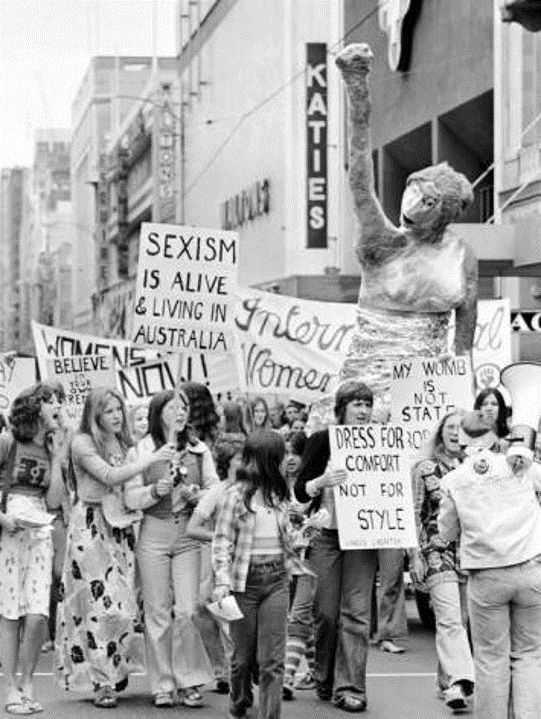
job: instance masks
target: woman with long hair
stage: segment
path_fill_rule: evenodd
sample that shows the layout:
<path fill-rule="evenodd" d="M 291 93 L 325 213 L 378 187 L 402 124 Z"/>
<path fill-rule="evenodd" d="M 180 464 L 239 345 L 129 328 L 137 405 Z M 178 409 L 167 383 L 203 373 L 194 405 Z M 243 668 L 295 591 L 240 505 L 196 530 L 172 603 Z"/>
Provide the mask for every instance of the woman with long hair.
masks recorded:
<path fill-rule="evenodd" d="M 474 404 L 474 410 L 478 411 L 482 422 L 494 434 L 494 450 L 505 450 L 508 445 L 503 439 L 509 434 L 508 419 L 508 411 L 503 396 L 499 390 L 495 388 L 486 388 L 477 395 Z"/>
<path fill-rule="evenodd" d="M 219 428 L 220 418 L 218 413 L 211 393 L 208 387 L 204 384 L 193 382 L 182 382 L 181 388 L 188 400 L 189 404 L 189 423 L 193 431 L 199 440 L 205 443 L 208 447 L 212 449 L 219 433 Z"/>
<path fill-rule="evenodd" d="M 194 508 L 207 489 L 218 479 L 209 447 L 198 439 L 188 421 L 190 403 L 184 391 L 167 390 L 154 395 L 149 405 L 149 435 L 138 444 L 137 452 L 140 457 L 150 456 L 164 446 L 171 435 L 175 438 L 175 451 L 172 463 L 164 462 L 157 463 L 132 480 L 125 488 L 125 501 L 129 508 L 142 510 L 144 514 L 137 547 L 137 556 L 143 596 L 148 669 L 154 704 L 162 707 L 173 706 L 177 700 L 177 692 L 182 691 L 182 703 L 189 707 L 200 707 L 204 705 L 199 687 L 212 681 L 212 669 L 199 631 L 194 621 L 198 601 L 201 570 L 201 547 L 199 542 L 187 536 L 186 529 Z"/>
<path fill-rule="evenodd" d="M 465 452 L 459 442 L 462 412 L 454 412 L 445 416 L 440 422 L 425 452 L 425 458 L 415 464 L 412 471 L 413 479 L 415 517 L 420 550 L 410 550 L 410 570 L 416 584 L 428 588 L 436 623 L 436 648 L 439 662 L 438 675 L 438 691 L 452 711 L 467 708 L 467 697 L 473 693 L 474 672 L 472 656 L 468 641 L 465 577 L 459 570 L 457 542 L 443 542 L 438 531 L 438 518 L 442 493 L 442 478 L 449 472 L 459 466 L 465 458 Z"/>
<path fill-rule="evenodd" d="M 294 688 L 315 689 L 314 672 L 315 649 L 314 642 L 313 606 L 316 583 L 315 574 L 306 572 L 293 577 L 293 594 L 288 621 L 283 698 L 288 701 L 294 698 Z M 291 431 L 286 438 L 285 474 L 292 496 L 290 517 L 294 532 L 294 546 L 300 558 L 304 560 L 309 558 L 308 520 L 306 512 L 309 507 L 296 501 L 293 491 L 308 440 L 306 433 Z M 297 685 L 296 675 L 303 657 L 307 659 L 308 671 Z"/>
<path fill-rule="evenodd" d="M 269 429 L 254 432 L 248 437 L 237 472 L 237 480 L 227 491 L 218 518 L 212 548 L 215 582 L 214 599 L 220 602 L 232 592 L 243 615 L 241 619 L 229 623 L 233 645 L 230 676 L 230 717 L 244 717 L 252 702 L 252 675 L 255 656 L 259 666 L 259 719 L 280 719 L 288 606 L 289 602 L 288 573 L 294 571 L 306 571 L 292 547 L 288 507 L 290 491 L 282 471 L 285 449 L 284 441 L 276 431 Z"/>
<path fill-rule="evenodd" d="M 256 430 L 271 428 L 270 415 L 270 411 L 266 401 L 263 397 L 259 396 L 249 400 L 247 407 L 247 416 L 246 416 L 249 434 L 250 433 Z"/>
<path fill-rule="evenodd" d="M 131 448 L 132 444 L 124 401 L 117 391 L 109 388 L 96 388 L 91 390 L 86 398 L 79 430 L 73 437 L 71 445 L 71 462 L 74 474 L 76 502 L 71 514 L 68 530 L 67 546 L 59 597 L 55 651 L 55 672 L 58 682 L 68 690 L 94 691 L 94 704 L 101 708 L 114 708 L 117 703 L 117 692 L 127 687 L 128 675 L 142 667 L 138 637 L 134 631 L 137 613 L 134 585 L 134 534 L 132 526 L 112 526 L 105 517 L 103 506 L 104 498 L 127 481 L 154 466 L 170 460 L 174 455 L 174 447 L 167 443 L 154 452 L 136 459 Z"/>
<path fill-rule="evenodd" d="M 311 502 L 311 511 L 327 510 L 329 521 L 314 541 L 310 549 L 310 562 L 318 577 L 314 601 L 315 643 L 316 654 L 315 669 L 316 691 L 322 701 L 332 701 L 335 706 L 347 712 L 361 712 L 366 710 L 366 667 L 368 654 L 372 591 L 378 558 L 377 550 L 344 550 L 340 548 L 333 487 L 347 481 L 347 472 L 343 469 L 332 469 L 329 432 L 327 428 L 312 434 L 309 438 L 295 485 L 295 496 L 301 503 Z M 372 418 L 373 394 L 368 386 L 358 380 L 349 380 L 340 385 L 335 396 L 335 419 L 338 424 L 365 424 Z"/>
<path fill-rule="evenodd" d="M 41 704 L 35 699 L 33 677 L 43 642 L 46 623 L 49 612 L 53 557 L 52 526 L 47 520 L 52 518 L 47 511 L 60 507 L 64 494 L 61 470 L 62 436 L 60 430 L 60 401 L 54 387 L 46 383 L 40 383 L 15 397 L 10 414 L 11 432 L 3 433 L 0 439 L 0 459 L 2 488 L 2 508 L 0 512 L 0 565 L 4 570 L 0 582 L 0 613 L 2 669 L 6 685 L 5 708 L 9 714 L 29 714 L 42 711 Z M 16 674 L 18 665 L 21 670 L 20 680 Z"/>

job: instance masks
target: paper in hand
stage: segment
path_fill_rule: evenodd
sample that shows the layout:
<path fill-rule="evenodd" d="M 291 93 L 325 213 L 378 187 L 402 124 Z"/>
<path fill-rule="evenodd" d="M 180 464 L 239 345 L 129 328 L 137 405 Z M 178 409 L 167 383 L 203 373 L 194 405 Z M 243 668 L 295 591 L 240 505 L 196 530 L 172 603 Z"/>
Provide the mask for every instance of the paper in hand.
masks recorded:
<path fill-rule="evenodd" d="M 207 606 L 211 613 L 218 618 L 227 621 L 234 621 L 243 618 L 243 615 L 234 596 L 232 595 L 228 595 L 218 602 L 209 603 Z"/>

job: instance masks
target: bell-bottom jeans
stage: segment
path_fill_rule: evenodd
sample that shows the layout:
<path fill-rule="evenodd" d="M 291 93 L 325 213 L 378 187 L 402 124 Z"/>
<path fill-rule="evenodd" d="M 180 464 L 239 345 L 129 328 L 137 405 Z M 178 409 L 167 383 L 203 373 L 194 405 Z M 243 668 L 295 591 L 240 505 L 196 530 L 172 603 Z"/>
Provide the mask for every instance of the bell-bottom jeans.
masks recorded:
<path fill-rule="evenodd" d="M 287 620 L 289 600 L 289 583 L 282 556 L 272 558 L 271 555 L 251 560 L 244 592 L 233 593 L 244 617 L 230 623 L 230 632 L 233 645 L 230 674 L 230 711 L 233 716 L 243 717 L 253 702 L 252 681 L 254 662 L 256 655 L 259 668 L 259 719 L 280 719 L 285 658 Z"/>

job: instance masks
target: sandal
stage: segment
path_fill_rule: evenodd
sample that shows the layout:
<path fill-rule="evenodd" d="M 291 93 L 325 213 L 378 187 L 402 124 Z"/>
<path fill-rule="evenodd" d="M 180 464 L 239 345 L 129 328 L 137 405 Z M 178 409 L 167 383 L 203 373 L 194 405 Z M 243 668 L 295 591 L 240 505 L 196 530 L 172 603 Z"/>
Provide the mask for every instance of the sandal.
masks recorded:
<path fill-rule="evenodd" d="M 29 697 L 23 694 L 22 697 L 23 701 L 26 702 L 32 713 L 39 713 L 44 711 L 43 707 L 40 702 Z"/>
<path fill-rule="evenodd" d="M 154 696 L 153 702 L 156 707 L 173 707 L 175 702 L 174 699 L 173 692 L 169 691 L 158 691 Z"/>
<path fill-rule="evenodd" d="M 11 689 L 8 693 L 6 698 L 5 709 L 6 713 L 14 715 L 28 715 L 33 713 L 27 700 L 17 689 Z"/>
<path fill-rule="evenodd" d="M 185 690 L 184 695 L 182 702 L 183 705 L 192 708 L 199 708 L 204 706 L 204 701 L 202 696 L 196 687 L 190 687 Z"/>
<path fill-rule="evenodd" d="M 333 700 L 332 702 L 335 707 L 351 713 L 358 712 L 364 712 L 367 707 L 367 702 L 365 697 L 349 695 L 345 695 Z"/>
<path fill-rule="evenodd" d="M 400 654 L 405 652 L 405 648 L 401 646 L 395 644 L 393 640 L 384 640 L 380 642 L 380 647 L 383 652 L 394 654 Z"/>
<path fill-rule="evenodd" d="M 111 687 L 105 686 L 98 689 L 95 697 L 93 702 L 95 707 L 102 708 L 115 708 L 118 702 L 115 690 Z"/>

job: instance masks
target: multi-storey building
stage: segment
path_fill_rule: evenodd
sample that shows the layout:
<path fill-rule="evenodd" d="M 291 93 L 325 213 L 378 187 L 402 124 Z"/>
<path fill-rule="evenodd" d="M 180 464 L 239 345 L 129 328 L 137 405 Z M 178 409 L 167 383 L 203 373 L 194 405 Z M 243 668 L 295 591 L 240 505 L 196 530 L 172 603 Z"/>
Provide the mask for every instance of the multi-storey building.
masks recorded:
<path fill-rule="evenodd" d="M 99 236 L 98 217 L 99 210 L 98 194 L 100 178 L 101 162 L 104 157 L 108 134 L 121 124 L 130 108 L 139 98 L 152 73 L 152 57 L 123 57 L 99 56 L 92 58 L 72 105 L 71 144 L 71 186 L 75 232 L 73 299 L 75 327 L 80 330 L 91 330 L 93 322 L 92 297 L 97 287 L 98 255 L 97 248 L 104 244 Z"/>
<path fill-rule="evenodd" d="M 495 21 L 495 51 L 494 56 L 495 102 L 497 122 L 495 128 L 496 180 L 496 220 L 502 227 L 514 229 L 515 243 L 512 269 L 515 279 L 508 280 L 508 288 L 515 308 L 522 311 L 515 325 L 515 352 L 523 359 L 541 360 L 541 327 L 538 320 L 541 316 L 541 32 L 534 33 L 517 23 L 507 24 Z M 500 3 L 495 0 L 495 18 L 500 21 Z M 541 6 L 536 17 L 541 18 Z"/>
<path fill-rule="evenodd" d="M 30 172 L 28 168 L 17 167 L 2 170 L 0 242 L 0 253 L 2 257 L 1 303 L 0 312 L 2 324 L 2 351 L 20 350 L 22 338 L 21 331 L 22 324 L 21 319 L 22 299 L 21 294 L 21 228 L 24 216 L 23 208 L 29 187 Z"/>
<path fill-rule="evenodd" d="M 178 175 L 180 124 L 179 85 L 176 58 L 156 58 L 154 70 L 146 86 L 119 125 L 112 128 L 107 145 L 98 188 L 100 203 L 97 291 L 93 296 L 96 331 L 108 335 L 126 337 L 130 334 L 127 322 L 130 318 L 133 283 L 137 268 L 140 228 L 142 221 L 174 222 L 178 217 Z"/>

